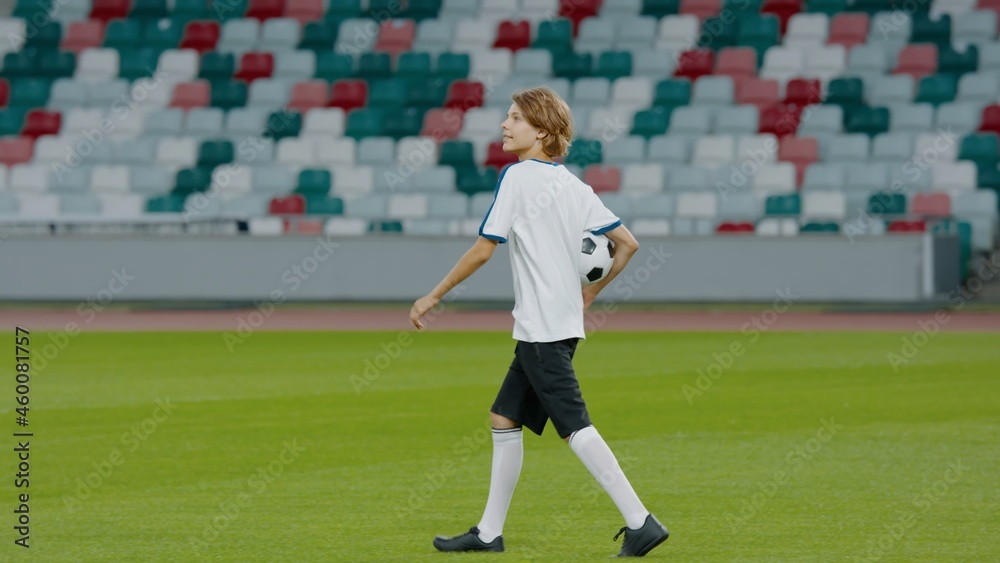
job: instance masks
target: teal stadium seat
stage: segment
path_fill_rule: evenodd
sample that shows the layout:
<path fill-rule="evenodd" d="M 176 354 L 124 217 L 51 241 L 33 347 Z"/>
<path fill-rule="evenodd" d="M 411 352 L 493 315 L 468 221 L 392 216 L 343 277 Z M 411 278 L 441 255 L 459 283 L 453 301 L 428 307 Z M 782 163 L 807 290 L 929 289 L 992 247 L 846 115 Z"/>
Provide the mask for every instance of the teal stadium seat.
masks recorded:
<path fill-rule="evenodd" d="M 633 119 L 631 134 L 643 137 L 648 140 L 653 137 L 665 134 L 669 126 L 672 106 L 660 106 L 647 110 L 643 110 L 636 113 Z"/>
<path fill-rule="evenodd" d="M 317 52 L 332 51 L 337 38 L 337 33 L 336 28 L 330 26 L 324 21 L 315 21 L 306 23 L 302 30 L 301 37 L 298 46 L 299 49 L 316 51 Z"/>
<path fill-rule="evenodd" d="M 533 42 L 532 47 L 536 49 L 544 49 L 552 52 L 554 56 L 564 54 L 572 51 L 572 25 L 569 19 L 558 19 L 556 20 L 547 20 L 540 22 Z"/>
<path fill-rule="evenodd" d="M 679 13 L 680 5 L 680 0 L 642 0 L 640 15 L 649 16 L 658 18 Z"/>
<path fill-rule="evenodd" d="M 771 216 L 783 216 L 794 215 L 796 216 L 801 214 L 801 199 L 799 194 L 790 194 L 786 195 L 776 195 L 767 197 L 765 201 L 765 214 Z"/>
<path fill-rule="evenodd" d="M 103 46 L 116 49 L 122 52 L 138 48 L 142 41 L 142 28 L 140 20 L 123 19 L 125 20 L 114 20 L 108 23 L 105 30 L 104 41 Z"/>
<path fill-rule="evenodd" d="M 437 59 L 436 67 L 434 73 L 435 77 L 453 80 L 458 79 L 464 79 L 469 76 L 471 65 L 471 60 L 469 55 L 465 53 L 452 53 L 446 52 L 439 55 Z"/>
<path fill-rule="evenodd" d="M 234 54 L 211 51 L 202 54 L 198 77 L 206 79 L 210 81 L 223 80 L 228 80 L 234 75 L 236 67 L 236 59 Z"/>
<path fill-rule="evenodd" d="M 317 52 L 315 78 L 322 79 L 332 83 L 338 80 L 354 77 L 354 60 L 351 54 L 326 51 Z"/>
<path fill-rule="evenodd" d="M 307 201 L 311 198 L 327 197 L 331 189 L 332 183 L 332 175 L 330 171 L 318 169 L 306 169 L 299 172 L 298 183 L 295 192 L 301 194 L 307 198 Z"/>
<path fill-rule="evenodd" d="M 234 146 L 232 142 L 228 141 L 206 141 L 201 144 L 198 155 L 197 166 L 211 169 L 222 164 L 229 163 L 233 161 L 235 154 Z"/>
<path fill-rule="evenodd" d="M 632 57 L 631 53 L 622 51 L 607 51 L 600 54 L 594 75 L 607 78 L 610 80 L 632 75 Z"/>
<path fill-rule="evenodd" d="M 345 136 L 359 140 L 368 137 L 378 136 L 382 135 L 382 126 L 383 116 L 381 111 L 376 109 L 366 109 L 362 108 L 353 110 L 348 114 L 346 127 Z"/>

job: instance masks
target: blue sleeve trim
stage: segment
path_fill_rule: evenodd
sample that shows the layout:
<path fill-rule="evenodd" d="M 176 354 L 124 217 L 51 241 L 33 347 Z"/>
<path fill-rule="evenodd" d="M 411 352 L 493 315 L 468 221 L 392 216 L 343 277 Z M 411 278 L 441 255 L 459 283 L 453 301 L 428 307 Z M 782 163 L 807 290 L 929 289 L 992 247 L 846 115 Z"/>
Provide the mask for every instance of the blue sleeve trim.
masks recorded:
<path fill-rule="evenodd" d="M 622 225 L 622 221 L 619 220 L 609 225 L 592 231 L 590 231 L 594 234 L 601 235 L 614 229 Z"/>
<path fill-rule="evenodd" d="M 480 231 L 479 235 L 484 238 L 495 241 L 501 244 L 507 243 L 507 239 L 499 236 L 487 234 L 483 233 Z"/>
<path fill-rule="evenodd" d="M 503 243 L 507 242 L 506 238 L 501 237 L 494 235 L 487 235 L 482 232 L 484 228 L 495 203 L 504 177 L 507 171 L 518 163 L 514 163 L 505 167 L 501 172 L 498 178 L 494 193 L 494 199 L 489 208 L 480 226 L 479 231 L 480 236 Z"/>

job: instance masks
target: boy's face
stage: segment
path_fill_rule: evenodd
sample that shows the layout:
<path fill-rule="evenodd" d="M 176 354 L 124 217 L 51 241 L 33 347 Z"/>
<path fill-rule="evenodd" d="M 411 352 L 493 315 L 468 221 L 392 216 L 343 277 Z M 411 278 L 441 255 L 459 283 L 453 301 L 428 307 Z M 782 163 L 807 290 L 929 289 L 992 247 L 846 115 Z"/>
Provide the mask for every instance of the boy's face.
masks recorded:
<path fill-rule="evenodd" d="M 537 141 L 544 136 L 543 132 L 534 127 L 525 119 L 521 110 L 516 104 L 512 104 L 508 111 L 507 117 L 501 124 L 503 132 L 503 151 L 511 152 L 521 156 L 534 147 Z"/>

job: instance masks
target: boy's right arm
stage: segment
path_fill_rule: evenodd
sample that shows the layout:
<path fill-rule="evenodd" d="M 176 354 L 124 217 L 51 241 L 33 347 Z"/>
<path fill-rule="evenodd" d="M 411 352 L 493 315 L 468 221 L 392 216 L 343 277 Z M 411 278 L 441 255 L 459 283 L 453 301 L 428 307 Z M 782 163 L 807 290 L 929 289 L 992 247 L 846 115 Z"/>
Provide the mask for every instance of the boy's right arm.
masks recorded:
<path fill-rule="evenodd" d="M 623 224 L 603 234 L 615 244 L 615 253 L 611 269 L 607 276 L 600 281 L 583 287 L 584 311 L 586 311 L 596 297 L 624 268 L 638 249 L 639 244 L 631 233 Z"/>
<path fill-rule="evenodd" d="M 431 309 L 436 306 L 449 291 L 464 281 L 475 272 L 490 259 L 497 245 L 497 241 L 479 237 L 473 245 L 460 259 L 453 268 L 437 286 L 428 294 L 418 299 L 411 308 L 410 316 L 411 322 L 416 328 L 422 330 L 424 326 L 420 319 Z"/>

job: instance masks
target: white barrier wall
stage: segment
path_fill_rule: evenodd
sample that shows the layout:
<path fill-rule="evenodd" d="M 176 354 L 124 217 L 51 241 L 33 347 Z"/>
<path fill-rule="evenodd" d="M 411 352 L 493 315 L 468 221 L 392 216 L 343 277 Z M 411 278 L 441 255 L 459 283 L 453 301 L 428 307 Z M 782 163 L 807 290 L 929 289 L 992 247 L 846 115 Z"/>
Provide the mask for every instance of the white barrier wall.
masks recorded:
<path fill-rule="evenodd" d="M 343 300 L 411 300 L 431 289 L 474 241 L 468 238 L 429 238 L 406 236 L 374 236 L 345 238 L 297 236 L 269 237 L 231 236 L 37 236 L 11 235 L 0 241 L 0 301 L 89 300 L 103 289 L 114 292 L 115 301 L 156 300 L 249 301 L 267 299 L 287 301 Z M 642 238 L 639 252 L 620 279 L 611 284 L 602 297 L 623 301 L 772 301 L 777 291 L 790 289 L 804 301 L 917 302 L 945 293 L 958 285 L 958 238 L 924 235 L 864 237 L 817 235 L 782 238 L 740 237 Z M 507 246 L 501 245 L 493 260 L 463 285 L 461 300 L 511 301 L 513 294 Z"/>

